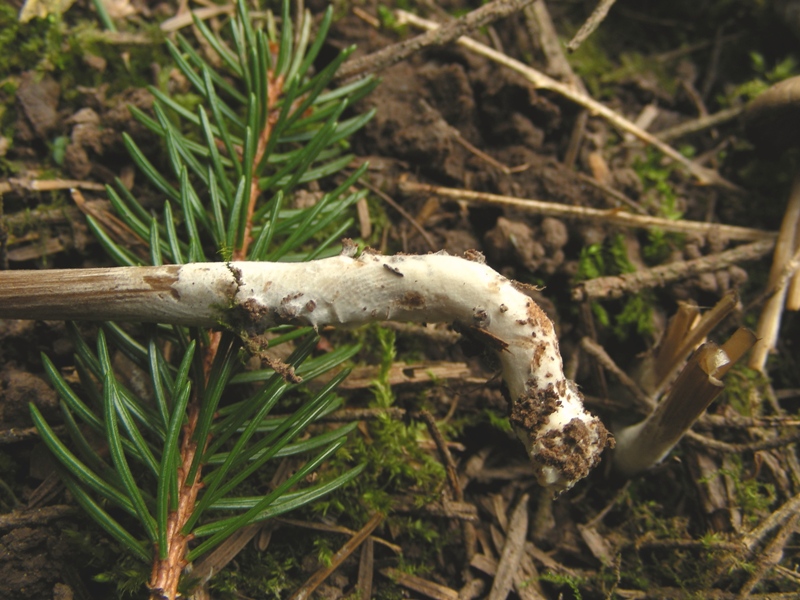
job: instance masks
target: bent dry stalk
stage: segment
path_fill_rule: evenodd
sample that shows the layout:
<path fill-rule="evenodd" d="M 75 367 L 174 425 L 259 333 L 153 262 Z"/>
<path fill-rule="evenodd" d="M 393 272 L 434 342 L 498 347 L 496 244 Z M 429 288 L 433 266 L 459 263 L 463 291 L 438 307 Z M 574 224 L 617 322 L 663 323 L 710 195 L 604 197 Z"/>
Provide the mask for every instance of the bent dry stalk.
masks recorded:
<path fill-rule="evenodd" d="M 350 242 L 339 256 L 302 263 L 239 262 L 56 271 L 12 271 L 0 273 L 0 317 L 12 318 L 122 320 L 201 326 L 222 326 L 251 336 L 280 323 L 308 324 L 317 328 L 325 325 L 356 326 L 377 321 L 456 322 L 481 331 L 500 356 L 504 378 L 513 401 L 511 420 L 535 467 L 540 484 L 559 492 L 569 489 L 598 463 L 603 450 L 613 442 L 601 422 L 584 410 L 578 387 L 564 376 L 558 342 L 552 322 L 526 293 L 526 287 L 505 278 L 484 264 L 482 254 L 472 251 L 465 259 L 444 254 L 383 256 L 367 250 L 355 258 L 356 248 Z"/>

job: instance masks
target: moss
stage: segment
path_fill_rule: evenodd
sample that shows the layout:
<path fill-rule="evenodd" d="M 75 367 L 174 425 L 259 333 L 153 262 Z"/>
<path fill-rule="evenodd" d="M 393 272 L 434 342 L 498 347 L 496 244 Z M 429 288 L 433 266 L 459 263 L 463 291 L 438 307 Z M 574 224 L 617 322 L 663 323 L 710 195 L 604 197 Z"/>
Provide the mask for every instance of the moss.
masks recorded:
<path fill-rule="evenodd" d="M 753 416 L 753 412 L 759 404 L 758 400 L 767 390 L 767 381 L 763 374 L 746 366 L 742 362 L 738 362 L 725 377 L 725 387 L 719 401 L 727 403 L 739 413 L 744 416 Z"/>
<path fill-rule="evenodd" d="M 757 51 L 751 51 L 749 55 L 752 70 L 754 74 L 753 78 L 737 86 L 726 94 L 720 95 L 717 99 L 721 106 L 731 106 L 741 100 L 749 101 L 758 96 L 773 84 L 798 74 L 800 67 L 796 58 L 790 54 L 775 63 L 773 67 L 769 67 L 767 58 L 761 53 Z"/>
<path fill-rule="evenodd" d="M 670 95 L 674 95 L 678 88 L 678 81 L 667 72 L 663 62 L 653 57 L 646 56 L 639 52 L 628 52 L 622 53 L 619 57 L 619 66 L 601 75 L 599 79 L 606 89 L 612 88 L 610 84 L 621 83 L 643 77 L 650 79 L 655 79 L 655 83 L 659 89 Z"/>
<path fill-rule="evenodd" d="M 412 496 L 416 505 L 421 506 L 438 499 L 445 480 L 444 468 L 434 457 L 420 447 L 420 441 L 429 439 L 426 426 L 418 420 L 401 420 L 385 415 L 367 423 L 363 435 L 354 436 L 320 472 L 321 477 L 333 478 L 356 464 L 367 464 L 365 472 L 348 486 L 323 499 L 315 505 L 315 511 L 320 514 L 332 513 L 345 515 L 358 526 L 375 512 L 389 512 L 396 496 Z M 377 352 L 380 363 L 379 373 L 372 385 L 372 407 L 387 408 L 395 405 L 395 396 L 388 380 L 389 371 L 396 358 L 394 331 L 376 326 L 363 329 L 366 353 Z"/>
<path fill-rule="evenodd" d="M 232 600 L 244 597 L 270 598 L 278 600 L 285 597 L 303 582 L 299 572 L 301 556 L 297 552 L 308 548 L 309 537 L 302 531 L 293 531 L 297 551 L 285 543 L 271 544 L 268 552 L 259 552 L 251 544 L 237 555 L 235 563 L 214 576 L 209 586 L 215 598 L 222 600 Z"/>
<path fill-rule="evenodd" d="M 604 304 L 593 302 L 591 307 L 596 320 L 601 327 L 610 328 L 616 337 L 621 340 L 628 339 L 631 335 L 650 336 L 654 331 L 652 319 L 654 296 L 651 291 L 645 290 L 639 294 L 627 297 L 623 300 Z M 582 248 L 576 277 L 578 281 L 633 272 L 635 268 L 628 257 L 626 244 L 623 235 L 617 235 L 607 239 L 603 244 L 597 244 Z"/>
<path fill-rule="evenodd" d="M 731 469 L 721 469 L 719 474 L 729 475 L 734 484 L 734 491 L 737 499 L 737 503 L 742 512 L 743 521 L 750 526 L 754 526 L 766 517 L 777 500 L 777 495 L 773 484 L 760 481 L 757 476 L 746 472 L 742 461 L 742 457 L 738 455 L 731 455 L 731 463 L 735 466 Z"/>
<path fill-rule="evenodd" d="M 0 73 L 11 74 L 34 68 L 49 70 L 53 67 L 62 69 L 67 60 L 62 51 L 63 27 L 61 19 L 54 15 L 44 19 L 35 19 L 26 24 L 19 23 L 16 10 L 9 3 L 2 3 L 0 7 Z"/>
<path fill-rule="evenodd" d="M 559 596 L 567 599 L 582 600 L 582 595 L 579 589 L 584 582 L 579 578 L 553 572 L 548 572 L 540 575 L 539 580 L 550 583 L 559 591 Z M 569 590 L 568 595 L 564 595 L 566 590 Z"/>

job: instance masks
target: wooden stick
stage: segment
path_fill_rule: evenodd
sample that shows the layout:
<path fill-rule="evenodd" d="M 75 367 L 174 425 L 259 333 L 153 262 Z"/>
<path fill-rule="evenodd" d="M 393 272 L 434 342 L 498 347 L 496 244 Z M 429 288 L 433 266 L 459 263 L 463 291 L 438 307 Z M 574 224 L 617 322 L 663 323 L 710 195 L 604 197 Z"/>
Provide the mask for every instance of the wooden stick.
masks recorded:
<path fill-rule="evenodd" d="M 651 268 L 615 276 L 600 277 L 577 284 L 572 292 L 573 299 L 578 301 L 589 300 L 613 299 L 638 293 L 645 289 L 665 286 L 670 283 L 708 272 L 721 270 L 748 260 L 757 260 L 768 254 L 775 246 L 774 239 L 765 239 L 722 252 L 687 261 L 678 261 Z"/>
<path fill-rule="evenodd" d="M 399 62 L 426 47 L 444 45 L 470 32 L 486 25 L 498 19 L 513 14 L 534 0 L 495 0 L 450 22 L 435 31 L 430 31 L 387 47 L 366 56 L 350 59 L 341 66 L 336 75 L 338 81 L 381 70 Z"/>

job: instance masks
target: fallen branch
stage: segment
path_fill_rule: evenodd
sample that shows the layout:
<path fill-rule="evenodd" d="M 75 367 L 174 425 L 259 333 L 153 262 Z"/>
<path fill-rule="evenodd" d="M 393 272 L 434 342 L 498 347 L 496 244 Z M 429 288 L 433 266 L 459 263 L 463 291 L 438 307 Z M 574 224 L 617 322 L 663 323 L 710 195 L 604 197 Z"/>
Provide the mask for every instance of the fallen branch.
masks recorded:
<path fill-rule="evenodd" d="M 525 293 L 525 286 L 510 281 L 483 264 L 480 253 L 471 253 L 470 260 L 439 254 L 420 256 L 382 256 L 369 251 L 354 259 L 355 245 L 347 244 L 342 256 L 302 263 L 239 262 L 51 271 L 10 271 L 0 273 L 0 318 L 123 320 L 199 326 L 223 326 L 250 337 L 280 323 L 306 324 L 317 328 L 329 325 L 356 326 L 375 321 L 458 322 L 483 334 L 500 356 L 505 380 L 513 401 L 511 420 L 534 465 L 540 484 L 559 492 L 570 488 L 599 462 L 601 452 L 611 442 L 601 421 L 585 412 L 577 387 L 564 376 L 554 328 L 547 316 Z"/>
<path fill-rule="evenodd" d="M 663 141 L 667 142 L 714 127 L 735 119 L 739 117 L 744 110 L 744 106 L 736 106 L 730 108 L 724 109 L 714 114 L 706 115 L 654 133 L 655 136 Z"/>

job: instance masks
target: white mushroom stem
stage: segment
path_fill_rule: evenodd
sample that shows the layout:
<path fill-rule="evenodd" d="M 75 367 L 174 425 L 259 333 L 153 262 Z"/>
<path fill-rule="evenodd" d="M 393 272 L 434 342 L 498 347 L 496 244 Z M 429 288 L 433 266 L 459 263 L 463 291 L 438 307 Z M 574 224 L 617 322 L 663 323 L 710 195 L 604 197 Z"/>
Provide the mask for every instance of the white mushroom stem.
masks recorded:
<path fill-rule="evenodd" d="M 558 343 L 552 323 L 534 301 L 525 294 L 525 286 L 510 281 L 483 264 L 480 253 L 469 253 L 470 260 L 441 254 L 382 256 L 368 251 L 353 259 L 354 247 L 347 246 L 342 256 L 302 263 L 243 262 L 60 271 L 9 271 L 0 273 L 0 318 L 122 320 L 225 327 L 252 335 L 280 323 L 308 324 L 318 328 L 326 325 L 355 326 L 377 321 L 454 322 L 477 330 L 498 351 L 505 381 L 512 399 L 511 420 L 535 465 L 539 483 L 558 492 L 568 489 L 598 463 L 601 453 L 610 441 L 602 422 L 585 411 L 576 385 L 564 377 Z"/>

